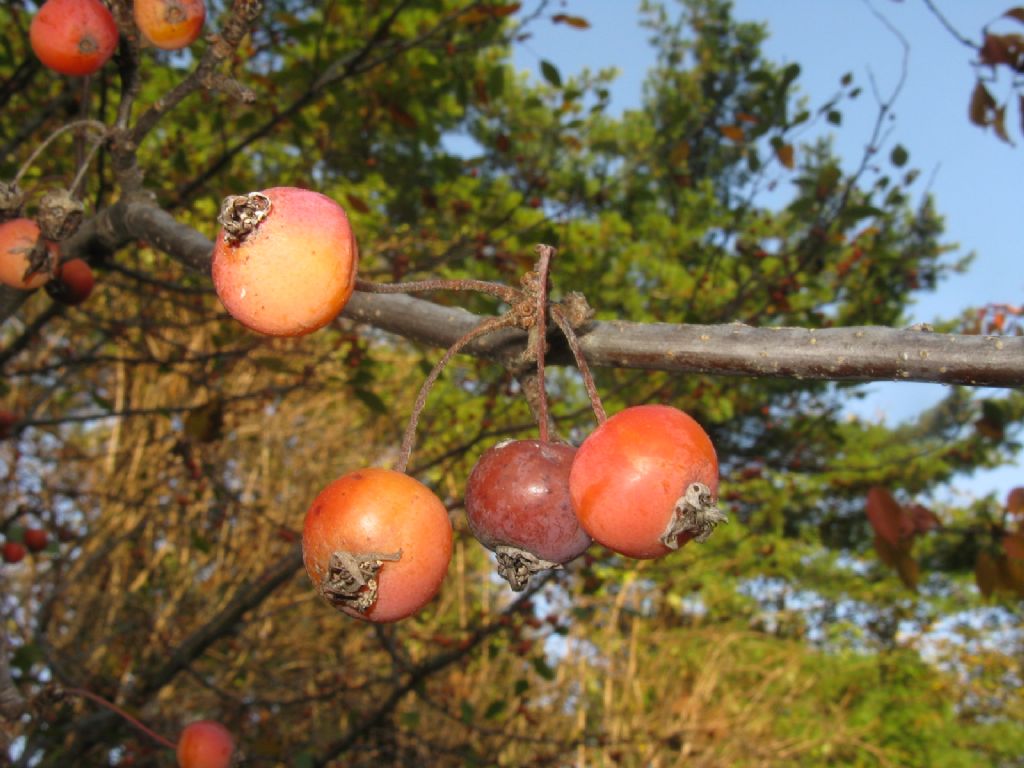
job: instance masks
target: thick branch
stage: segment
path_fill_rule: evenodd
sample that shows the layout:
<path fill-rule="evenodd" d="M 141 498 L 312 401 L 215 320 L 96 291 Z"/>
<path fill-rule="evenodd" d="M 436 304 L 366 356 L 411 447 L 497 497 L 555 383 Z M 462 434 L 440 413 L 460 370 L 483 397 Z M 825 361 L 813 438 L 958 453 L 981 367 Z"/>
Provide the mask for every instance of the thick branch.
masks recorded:
<path fill-rule="evenodd" d="M 894 380 L 1011 388 L 1024 385 L 1024 338 L 933 333 L 925 330 L 860 327 L 822 329 L 784 328 L 757 328 L 744 325 L 681 325 L 598 320 L 579 332 L 581 348 L 591 366 L 629 368 L 739 376 L 848 381 Z M 144 240 L 195 270 L 208 271 L 212 244 L 205 236 L 178 222 L 161 209 L 142 203 L 121 201 L 89 221 L 63 248 L 68 256 L 100 257 L 136 240 Z M 343 312 L 344 316 L 428 345 L 447 348 L 484 319 L 465 310 L 407 296 L 356 292 Z M 510 364 L 526 349 L 527 335 L 514 329 L 492 333 L 466 346 L 465 353 Z M 571 364 L 572 358 L 565 343 L 553 335 L 552 363 Z M 17 307 L 16 298 L 7 291 L 0 295 L 0 310 Z"/>

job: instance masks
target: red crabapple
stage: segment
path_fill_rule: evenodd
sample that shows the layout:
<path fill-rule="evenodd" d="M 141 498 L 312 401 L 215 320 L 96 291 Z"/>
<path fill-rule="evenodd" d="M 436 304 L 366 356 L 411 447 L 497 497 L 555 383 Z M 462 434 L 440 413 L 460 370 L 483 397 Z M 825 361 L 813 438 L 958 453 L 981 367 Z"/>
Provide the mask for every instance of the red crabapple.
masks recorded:
<path fill-rule="evenodd" d="M 46 0 L 31 22 L 29 33 L 31 47 L 41 62 L 50 69 L 65 75 L 82 76 L 91 74 L 100 69 L 112 55 L 117 47 L 119 35 L 116 23 L 109 9 L 98 0 Z"/>
<path fill-rule="evenodd" d="M 571 470 L 569 484 L 573 505 L 582 527 L 599 543 L 619 553 L 636 558 L 654 558 L 662 556 L 693 539 L 703 541 L 725 517 L 717 508 L 718 466 L 714 448 L 708 436 L 696 421 L 680 410 L 665 405 L 643 405 L 628 408 L 608 419 L 585 440 L 578 450 Z"/>
<path fill-rule="evenodd" d="M 332 321 L 346 304 L 354 288 L 358 257 L 358 248 L 345 211 L 331 199 L 317 192 L 291 187 L 279 187 L 225 199 L 220 218 L 223 226 L 216 239 L 212 260 L 212 276 L 216 292 L 229 313 L 248 328 L 271 336 L 301 336 L 312 332 Z"/>
<path fill-rule="evenodd" d="M 34 552 L 38 552 L 44 550 L 48 543 L 48 535 L 45 530 L 31 528 L 24 531 L 24 542 L 29 551 Z"/>
<path fill-rule="evenodd" d="M 348 473 L 332 482 L 316 497 L 306 515 L 302 540 L 304 562 L 308 575 L 324 599 L 336 608 L 352 616 L 375 622 L 393 622 L 417 612 L 437 594 L 445 577 L 452 553 L 452 527 L 445 506 L 433 492 L 420 482 L 401 472 L 376 468 L 367 468 Z"/>
<path fill-rule="evenodd" d="M 12 564 L 20 562 L 26 556 L 26 550 L 24 545 L 20 543 L 11 541 L 6 541 L 2 548 L 2 559 L 7 563 Z"/>
<path fill-rule="evenodd" d="M 177 745 L 176 753 L 179 768 L 229 768 L 235 747 L 233 737 L 225 727 L 216 721 L 204 720 L 190 723 L 182 732 Z"/>
<path fill-rule="evenodd" d="M 60 266 L 54 279 L 46 283 L 46 291 L 55 300 L 61 303 L 74 306 L 82 303 L 91 295 L 95 282 L 92 270 L 84 260 L 76 258 L 63 262 Z"/>
<path fill-rule="evenodd" d="M 467 482 L 465 501 L 467 519 L 473 535 L 486 547 L 496 553 L 499 572 L 516 592 L 524 589 L 531 575 L 541 570 L 560 567 L 583 553 L 591 543 L 590 537 L 581 527 L 572 506 L 569 491 L 569 473 L 576 450 L 570 445 L 530 440 L 500 442 L 485 452 L 474 466 Z"/>

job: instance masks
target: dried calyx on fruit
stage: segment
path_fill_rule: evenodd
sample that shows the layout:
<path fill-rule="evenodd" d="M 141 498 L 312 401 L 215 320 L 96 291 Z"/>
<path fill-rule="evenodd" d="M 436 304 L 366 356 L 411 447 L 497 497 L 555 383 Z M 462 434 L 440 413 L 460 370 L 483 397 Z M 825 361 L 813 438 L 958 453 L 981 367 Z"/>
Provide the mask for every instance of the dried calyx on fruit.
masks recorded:
<path fill-rule="evenodd" d="M 65 189 L 57 189 L 48 191 L 41 197 L 36 218 L 42 235 L 46 239 L 54 241 L 61 241 L 74 234 L 78 229 L 84 217 L 84 204 Z"/>
<path fill-rule="evenodd" d="M 400 562 L 402 555 L 401 551 L 389 554 L 381 553 L 366 553 L 354 554 L 341 550 L 331 552 L 327 573 L 320 586 L 321 593 L 333 606 L 341 608 L 350 608 L 364 614 L 375 604 L 378 594 L 378 573 L 385 562 Z"/>
<path fill-rule="evenodd" d="M 533 573 L 559 567 L 582 554 L 592 541 L 580 526 L 572 507 L 568 481 L 575 449 L 566 444 L 531 440 L 508 440 L 497 444 L 483 454 L 474 467 L 467 482 L 465 501 L 467 519 L 473 535 L 486 547 L 496 553 L 499 574 L 517 591 L 524 589 Z"/>

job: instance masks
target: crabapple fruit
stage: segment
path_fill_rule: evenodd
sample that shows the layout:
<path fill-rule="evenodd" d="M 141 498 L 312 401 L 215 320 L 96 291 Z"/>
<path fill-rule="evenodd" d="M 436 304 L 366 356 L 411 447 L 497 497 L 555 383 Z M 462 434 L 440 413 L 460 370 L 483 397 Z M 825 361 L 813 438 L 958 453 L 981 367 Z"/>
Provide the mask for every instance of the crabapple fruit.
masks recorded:
<path fill-rule="evenodd" d="M 2 558 L 7 563 L 12 564 L 20 562 L 26 556 L 26 549 L 24 545 L 20 543 L 11 541 L 6 541 L 2 548 Z"/>
<path fill-rule="evenodd" d="M 576 450 L 569 445 L 535 440 L 516 440 L 498 443 L 483 454 L 474 467 L 467 482 L 465 497 L 466 516 L 472 533 L 485 546 L 497 554 L 499 572 L 516 591 L 523 590 L 532 574 L 542 570 L 559 567 L 583 553 L 591 543 L 590 537 L 581 527 L 572 506 L 569 490 L 569 474 Z"/>
<path fill-rule="evenodd" d="M 190 723 L 183 731 L 177 745 L 176 754 L 179 768 L 226 768 L 230 765 L 235 747 L 234 740 L 230 732 L 217 721 L 203 720 Z"/>
<path fill-rule="evenodd" d="M 51 279 L 49 265 L 56 261 L 58 252 L 57 244 L 42 238 L 37 224 L 32 219 L 20 218 L 0 224 L 0 282 L 14 288 L 21 290 L 34 290 Z M 25 275 L 33 265 L 39 267 L 29 275 Z"/>
<path fill-rule="evenodd" d="M 80 304 L 90 296 L 95 283 L 93 272 L 86 261 L 75 258 L 61 264 L 55 278 L 46 284 L 46 291 L 54 300 L 72 306 Z"/>
<path fill-rule="evenodd" d="M 375 622 L 392 622 L 406 617 L 418 611 L 437 594 L 445 577 L 452 553 L 452 527 L 445 506 L 433 492 L 420 482 L 401 472 L 376 468 L 365 468 L 343 475 L 321 491 L 306 514 L 302 536 L 303 558 L 307 573 L 321 595 L 334 607 L 352 616 Z"/>
<path fill-rule="evenodd" d="M 38 552 L 44 550 L 48 543 L 48 535 L 46 531 L 41 529 L 34 529 L 30 528 L 25 530 L 24 535 L 24 543 L 28 550 L 32 552 Z"/>
<path fill-rule="evenodd" d="M 212 258 L 212 275 L 216 292 L 229 313 L 248 328 L 271 336 L 299 336 L 313 332 L 333 320 L 345 305 L 354 288 L 358 257 L 357 244 L 344 209 L 325 195 L 300 188 L 280 187 L 225 199 L 220 219 L 223 225 L 217 238 Z"/>
<path fill-rule="evenodd" d="M 166 50 L 177 50 L 191 45 L 200 35 L 205 18 L 206 12 L 204 0 L 134 0 L 134 16 L 136 24 L 144 37 L 156 47 Z"/>
<path fill-rule="evenodd" d="M 91 74 L 100 69 L 112 55 L 117 47 L 119 35 L 116 23 L 109 9 L 98 0 L 46 0 L 31 22 L 29 32 L 31 47 L 41 62 L 50 69 L 65 75 L 82 76 Z"/>
<path fill-rule="evenodd" d="M 636 558 L 656 558 L 678 548 L 691 539 L 705 540 L 717 524 L 725 519 L 717 507 L 718 465 L 714 448 L 709 437 L 694 419 L 680 410 L 665 405 L 642 405 L 628 408 L 609 418 L 584 440 L 577 452 L 570 473 L 569 486 L 573 505 L 582 526 L 597 542 L 621 554 Z"/>
<path fill-rule="evenodd" d="M 0 410 L 0 440 L 10 438 L 14 432 L 14 427 L 20 419 L 14 412 L 6 410 Z"/>

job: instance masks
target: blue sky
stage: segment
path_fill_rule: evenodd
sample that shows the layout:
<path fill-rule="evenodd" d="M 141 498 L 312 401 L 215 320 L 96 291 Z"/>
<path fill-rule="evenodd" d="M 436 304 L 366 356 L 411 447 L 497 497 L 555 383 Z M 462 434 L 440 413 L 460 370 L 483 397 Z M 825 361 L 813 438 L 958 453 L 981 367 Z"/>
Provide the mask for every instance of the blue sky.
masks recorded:
<path fill-rule="evenodd" d="M 898 83 L 903 55 L 901 43 L 875 14 L 881 14 L 902 33 L 910 47 L 906 82 L 897 101 L 886 147 L 900 143 L 910 151 L 910 166 L 921 170 L 915 192 L 930 190 L 946 220 L 948 241 L 959 245 L 959 253 L 974 252 L 975 260 L 966 274 L 947 279 L 936 293 L 921 295 L 910 311 L 910 322 L 926 322 L 990 302 L 1020 303 L 1024 292 L 1024 270 L 1019 268 L 1024 232 L 1024 216 L 1020 215 L 1019 183 L 1024 169 L 1024 140 L 1015 110 L 1008 115 L 1007 128 L 1019 147 L 1010 147 L 967 121 L 968 100 L 975 81 L 971 51 L 956 40 L 920 0 L 734 0 L 737 18 L 767 22 L 770 31 L 763 52 L 775 62 L 801 64 L 800 90 L 814 107 L 835 94 L 842 74 L 850 71 L 866 92 L 856 102 L 843 104 L 843 124 L 838 130 L 823 124 L 834 136 L 836 150 L 849 168 L 859 162 L 878 110 L 868 79 L 872 75 L 881 93 L 887 96 Z M 515 66 L 538 74 L 541 59 L 553 61 L 564 74 L 614 65 L 621 71 L 612 90 L 613 110 L 629 109 L 640 104 L 644 76 L 653 59 L 634 0 L 558 0 L 550 10 L 585 17 L 592 27 L 583 31 L 541 20 L 532 27 L 534 35 L 515 49 Z M 870 385 L 871 396 L 852 408 L 865 418 L 899 421 L 941 398 L 945 390 L 941 385 L 882 383 Z M 934 0 L 945 17 L 966 37 L 980 40 L 982 27 L 993 22 L 995 31 L 1024 31 L 1019 23 L 998 18 L 1015 3 L 1010 0 Z M 995 492 L 1000 499 L 1015 485 L 1024 485 L 1021 464 L 978 475 L 961 488 L 972 495 Z M 1009 93 L 1005 75 L 991 87 L 997 96 Z"/>

